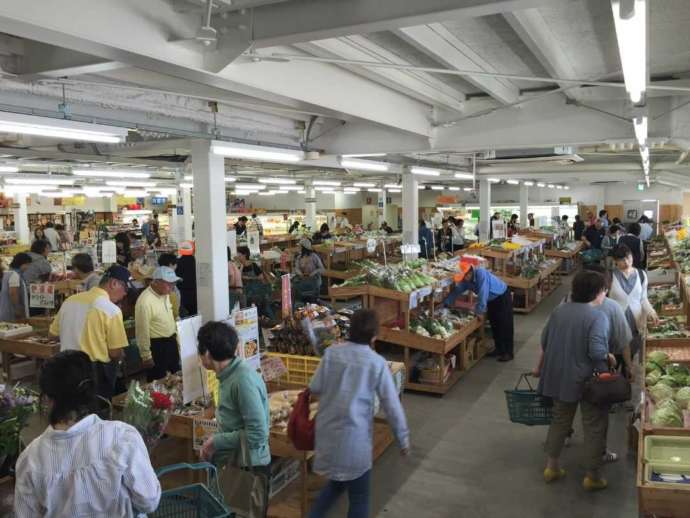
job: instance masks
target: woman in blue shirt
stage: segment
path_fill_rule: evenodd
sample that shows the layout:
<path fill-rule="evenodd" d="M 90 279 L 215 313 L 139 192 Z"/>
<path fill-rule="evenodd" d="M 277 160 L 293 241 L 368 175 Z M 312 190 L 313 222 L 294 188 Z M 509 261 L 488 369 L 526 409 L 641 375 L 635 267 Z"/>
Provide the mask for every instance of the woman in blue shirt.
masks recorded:
<path fill-rule="evenodd" d="M 310 518 L 323 518 L 343 491 L 348 491 L 350 509 L 347 518 L 369 518 L 370 476 L 372 465 L 374 402 L 377 394 L 391 427 L 398 441 L 403 455 L 407 455 L 409 448 L 409 432 L 403 410 L 387 361 L 372 349 L 378 331 L 379 323 L 375 312 L 371 310 L 358 310 L 351 318 L 350 341 L 328 347 L 310 384 L 311 393 L 320 397 L 319 408 L 316 418 L 315 453 L 314 471 L 329 480 L 310 512 Z"/>

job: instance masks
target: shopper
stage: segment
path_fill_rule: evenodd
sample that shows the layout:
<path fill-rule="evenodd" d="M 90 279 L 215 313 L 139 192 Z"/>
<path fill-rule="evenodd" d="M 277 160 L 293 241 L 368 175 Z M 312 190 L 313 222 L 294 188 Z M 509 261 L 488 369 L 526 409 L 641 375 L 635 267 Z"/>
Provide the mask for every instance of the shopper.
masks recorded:
<path fill-rule="evenodd" d="M 460 218 L 454 218 L 451 220 L 452 244 L 452 251 L 454 252 L 460 249 L 464 248 L 465 244 L 464 231 L 464 220 Z"/>
<path fill-rule="evenodd" d="M 342 492 L 347 490 L 349 498 L 348 518 L 368 518 L 371 487 L 372 447 L 374 408 L 374 400 L 377 395 L 403 455 L 407 455 L 410 447 L 409 432 L 405 416 L 387 361 L 372 349 L 379 330 L 378 318 L 374 310 L 360 309 L 351 318 L 349 341 L 327 348 L 310 385 L 311 392 L 319 398 L 319 411 L 316 415 L 314 471 L 328 479 L 326 487 L 322 490 L 310 512 L 310 518 L 324 518 Z"/>
<path fill-rule="evenodd" d="M 147 378 L 149 382 L 163 378 L 169 373 L 176 373 L 181 369 L 177 335 L 177 325 L 174 317 L 170 295 L 179 279 L 173 270 L 167 267 L 157 267 L 152 276 L 152 281 L 148 288 L 143 291 L 136 302 L 135 311 L 135 329 L 136 339 L 143 365 L 147 372 Z"/>
<path fill-rule="evenodd" d="M 246 216 L 241 216 L 235 224 L 236 237 L 240 237 L 245 236 L 246 238 L 247 228 L 247 220 L 248 220 Z"/>
<path fill-rule="evenodd" d="M 51 251 L 55 252 L 60 250 L 59 244 L 60 242 L 60 237 L 52 222 L 48 222 L 45 226 L 44 232 L 45 238 L 50 244 Z"/>
<path fill-rule="evenodd" d="M 186 315 L 197 315 L 197 296 L 196 273 L 196 266 L 194 254 L 195 250 L 194 243 L 188 241 L 180 244 L 178 263 L 176 273 L 182 280 L 178 284 L 181 296 L 181 311 Z"/>
<path fill-rule="evenodd" d="M 289 228 L 288 233 L 290 235 L 298 233 L 300 225 L 299 221 L 294 221 Z"/>
<path fill-rule="evenodd" d="M 626 245 L 632 253 L 633 261 L 633 268 L 644 269 L 645 257 L 643 241 L 640 239 L 641 227 L 639 223 L 633 222 L 628 225 L 628 232 L 620 237 L 618 241 L 619 245 Z"/>
<path fill-rule="evenodd" d="M 494 237 L 493 232 L 494 222 L 502 221 L 501 220 L 501 215 L 499 212 L 495 212 L 491 218 L 489 222 L 489 237 L 490 241 Z"/>
<path fill-rule="evenodd" d="M 450 219 L 448 218 L 442 220 L 441 227 L 437 232 L 436 244 L 439 251 L 442 252 L 452 252 L 452 230 L 450 226 Z"/>
<path fill-rule="evenodd" d="M 519 230 L 519 221 L 518 223 L 519 216 L 516 214 L 512 214 L 508 224 L 507 233 L 507 237 L 509 238 L 513 236 L 514 235 L 518 234 Z"/>
<path fill-rule="evenodd" d="M 601 250 L 602 241 L 605 235 L 602 221 L 598 219 L 593 226 L 592 224 L 586 228 L 582 236 L 582 240 L 588 248 L 595 250 Z"/>
<path fill-rule="evenodd" d="M 252 222 L 251 220 L 252 228 L 254 230 L 258 230 L 259 234 L 262 238 L 264 233 L 263 226 L 256 213 L 253 213 L 251 217 Z"/>
<path fill-rule="evenodd" d="M 172 306 L 174 319 L 176 320 L 180 319 L 181 299 L 181 294 L 177 284 L 175 284 L 170 294 L 170 299 Z M 164 253 L 159 256 L 158 265 L 167 267 L 174 271 L 177 269 L 178 259 L 176 255 L 169 253 Z"/>
<path fill-rule="evenodd" d="M 32 243 L 36 241 L 42 240 L 46 240 L 45 235 L 43 228 L 39 226 L 35 228 Z"/>
<path fill-rule="evenodd" d="M 66 299 L 51 324 L 49 331 L 53 336 L 59 336 L 61 351 L 78 350 L 87 354 L 94 366 L 96 379 L 95 390 L 98 395 L 109 400 L 114 396 L 117 373 L 117 362 L 123 357 L 123 349 L 128 346 L 128 339 L 124 328 L 122 312 L 117 304 L 123 300 L 132 287 L 130 274 L 127 269 L 118 265 L 113 265 L 102 276 L 99 286 L 84 292 L 76 294 Z"/>
<path fill-rule="evenodd" d="M 603 238 L 601 247 L 606 263 L 606 269 L 612 269 L 613 265 L 613 251 L 618 245 L 619 240 L 623 230 L 617 225 L 614 224 L 609 227 L 609 231 Z"/>
<path fill-rule="evenodd" d="M 346 214 L 345 212 L 341 213 L 336 225 L 336 228 L 341 230 L 345 230 L 347 228 L 351 228 L 351 226 Z"/>
<path fill-rule="evenodd" d="M 84 291 L 88 291 L 100 284 L 100 275 L 94 271 L 93 259 L 88 253 L 79 253 L 74 255 L 71 262 L 72 270 L 78 279 L 81 280 Z"/>
<path fill-rule="evenodd" d="M 420 251 L 419 256 L 428 259 L 433 259 L 433 252 L 434 242 L 432 232 L 427 226 L 426 222 L 422 219 L 419 220 L 418 238 L 418 242 L 420 247 Z"/>
<path fill-rule="evenodd" d="M 295 257 L 293 271 L 296 277 L 296 297 L 301 300 L 304 300 L 305 292 L 315 293 L 317 299 L 320 292 L 322 283 L 322 276 L 326 271 L 322 261 L 319 255 L 313 251 L 312 244 L 309 239 L 305 238 L 300 241 L 301 252 Z"/>
<path fill-rule="evenodd" d="M 229 293 L 229 305 L 231 313 L 237 303 L 239 302 L 241 308 L 246 306 L 246 298 L 244 294 L 243 286 L 242 275 L 238 267 L 232 259 L 230 248 L 227 246 L 228 275 Z"/>
<path fill-rule="evenodd" d="M 645 242 L 649 241 L 653 237 L 654 230 L 651 224 L 651 220 L 644 214 L 639 220 L 640 228 L 641 226 L 641 231 L 639 236 L 642 241 Z"/>
<path fill-rule="evenodd" d="M 315 233 L 312 239 L 314 243 L 320 243 L 325 240 L 333 238 L 330 232 L 329 226 L 325 223 L 321 225 L 319 232 Z"/>
<path fill-rule="evenodd" d="M 630 351 L 632 358 L 640 350 L 648 319 L 658 323 L 658 316 L 648 300 L 647 290 L 648 286 L 648 280 L 644 270 L 638 269 L 633 266 L 633 255 L 630 249 L 624 244 L 619 244 L 613 255 L 616 267 L 613 271 L 613 275 L 609 297 L 618 303 L 624 312 L 633 337 L 630 346 Z"/>
<path fill-rule="evenodd" d="M 120 421 L 103 421 L 95 413 L 98 406 L 94 390 L 95 382 L 92 365 L 86 353 L 76 351 L 65 351 L 46 361 L 40 372 L 39 384 L 42 395 L 47 400 L 50 424 L 42 434 L 28 445 L 17 460 L 14 508 L 16 518 L 98 516 L 132 518 L 138 513 L 151 513 L 157 509 L 161 495 L 161 486 L 151 464 L 146 447 L 140 434 L 135 428 Z"/>
<path fill-rule="evenodd" d="M 554 310 L 542 332 L 541 345 L 541 356 L 533 374 L 540 377 L 538 393 L 553 400 L 553 419 L 549 429 L 546 445 L 547 460 L 543 475 L 547 483 L 555 481 L 565 476 L 565 470 L 560 468 L 559 458 L 566 438 L 570 435 L 575 414 L 579 405 L 581 411 L 584 431 L 586 475 L 582 486 L 587 490 L 598 490 L 607 488 L 607 481 L 601 477 L 602 454 L 605 450 L 609 405 L 595 405 L 583 399 L 584 382 L 596 371 L 605 372 L 610 365 L 615 365 L 614 356 L 608 351 L 609 327 L 607 316 L 594 308 L 601 305 L 606 296 L 606 287 L 604 277 L 597 272 L 583 271 L 576 275 L 572 283 L 571 302 L 559 306 Z"/>
<path fill-rule="evenodd" d="M 573 228 L 574 238 L 575 241 L 582 241 L 582 236 L 585 230 L 585 223 L 581 219 L 579 215 L 575 215 L 574 220 Z"/>
<path fill-rule="evenodd" d="M 50 263 L 47 259 L 51 252 L 51 244 L 46 240 L 37 240 L 32 243 L 30 250 L 28 254 L 31 258 L 31 262 L 26 269 L 24 269 L 22 275 L 27 286 L 33 283 L 40 283 L 48 281 L 52 272 L 52 267 Z M 29 307 L 29 316 L 36 316 L 44 313 L 43 308 L 33 308 Z"/>
<path fill-rule="evenodd" d="M 387 233 L 385 234 L 390 234 L 394 233 L 394 231 L 392 227 L 385 221 L 381 224 L 380 229 L 381 230 Z"/>
<path fill-rule="evenodd" d="M 128 267 L 132 260 L 131 247 L 131 243 L 128 233 L 122 232 L 115 235 L 116 251 L 116 263 L 124 267 Z"/>
<path fill-rule="evenodd" d="M 159 216 L 157 213 L 153 213 L 153 219 L 150 223 L 149 229 L 148 242 L 149 245 L 157 246 L 161 246 Z"/>
<path fill-rule="evenodd" d="M 2 284 L 0 290 L 0 321 L 5 322 L 13 322 L 28 318 L 29 314 L 29 303 L 28 287 L 26 282 L 23 277 L 23 274 L 30 265 L 32 261 L 31 255 L 24 253 L 19 253 L 14 256 L 9 266 L 9 270 L 4 272 L 2 278 Z"/>
<path fill-rule="evenodd" d="M 63 225 L 59 224 L 54 226 L 57 232 L 59 237 L 59 250 L 67 250 L 71 249 L 73 241 L 72 235 L 67 231 Z"/>
<path fill-rule="evenodd" d="M 537 225 L 535 225 L 535 221 L 534 214 L 532 213 L 528 213 L 527 218 L 528 218 L 529 226 L 529 227 L 533 228 Z"/>
<path fill-rule="evenodd" d="M 238 336 L 235 330 L 223 322 L 212 321 L 203 325 L 198 332 L 198 353 L 204 367 L 215 372 L 220 384 L 216 416 L 218 431 L 204 442 L 201 451 L 201 459 L 221 464 L 231 459 L 242 459 L 240 434 L 244 434 L 253 471 L 263 477 L 266 490 L 265 494 L 267 499 L 269 491 L 271 455 L 269 444 L 270 411 L 266 386 L 261 376 L 237 354 Z M 264 517 L 267 510 L 267 501 L 264 501 Z"/>
<path fill-rule="evenodd" d="M 274 314 L 271 306 L 270 289 L 270 283 L 269 279 L 260 266 L 250 259 L 250 250 L 246 247 L 238 247 L 238 259 L 241 268 L 243 284 L 247 301 L 247 306 L 253 304 L 257 307 L 259 315 L 264 318 L 270 320 L 274 319 Z"/>
<path fill-rule="evenodd" d="M 603 229 L 607 231 L 610 224 L 608 218 L 608 214 L 606 210 L 600 210 L 599 213 L 599 220 L 601 221 Z"/>
<path fill-rule="evenodd" d="M 477 316 L 487 313 L 490 324 L 495 345 L 495 350 L 489 353 L 488 356 L 496 356 L 498 361 L 505 362 L 513 360 L 514 354 L 514 335 L 513 306 L 511 293 L 505 283 L 486 269 L 461 262 L 460 266 L 461 270 L 455 279 L 456 285 L 444 301 L 444 305 L 453 308 L 457 298 L 464 293 L 469 290 L 478 295 L 474 311 Z"/>
<path fill-rule="evenodd" d="M 561 218 L 560 225 L 560 229 L 563 235 L 567 236 L 568 235 L 570 231 L 570 227 L 568 221 L 568 215 L 563 215 Z"/>

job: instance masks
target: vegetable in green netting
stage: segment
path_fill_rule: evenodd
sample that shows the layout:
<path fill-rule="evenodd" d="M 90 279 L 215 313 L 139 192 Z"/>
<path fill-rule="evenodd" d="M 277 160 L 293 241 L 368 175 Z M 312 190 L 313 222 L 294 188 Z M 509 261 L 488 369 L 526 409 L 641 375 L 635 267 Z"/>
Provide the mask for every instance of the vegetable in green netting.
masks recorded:
<path fill-rule="evenodd" d="M 646 385 L 650 387 L 656 385 L 663 374 L 659 369 L 655 369 L 648 373 L 646 377 Z"/>
<path fill-rule="evenodd" d="M 659 367 L 663 367 L 669 362 L 669 358 L 667 354 L 661 351 L 652 351 L 647 356 L 648 363 L 646 364 L 649 365 L 649 362 L 655 363 Z"/>
<path fill-rule="evenodd" d="M 657 409 L 654 412 L 651 419 L 653 425 L 659 427 L 683 427 L 683 418 L 681 414 L 668 405 Z"/>
<path fill-rule="evenodd" d="M 657 383 L 657 384 L 649 388 L 649 392 L 653 399 L 657 404 L 665 400 L 673 398 L 674 392 L 673 388 L 665 384 Z"/>
<path fill-rule="evenodd" d="M 674 397 L 675 400 L 681 408 L 687 409 L 690 402 L 690 387 L 681 387 L 676 393 Z"/>

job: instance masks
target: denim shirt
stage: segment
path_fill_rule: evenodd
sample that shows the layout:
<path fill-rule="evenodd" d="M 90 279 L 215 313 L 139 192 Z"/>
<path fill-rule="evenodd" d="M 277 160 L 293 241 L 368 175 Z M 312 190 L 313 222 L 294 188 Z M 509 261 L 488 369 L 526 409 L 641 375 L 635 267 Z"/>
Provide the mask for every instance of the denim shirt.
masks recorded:
<path fill-rule="evenodd" d="M 316 418 L 315 451 L 314 471 L 333 481 L 354 481 L 372 468 L 374 406 L 375 395 L 378 395 L 390 425 L 401 447 L 409 448 L 409 432 L 406 420 L 394 381 L 386 360 L 367 345 L 347 342 L 327 348 L 309 388 L 314 394 L 320 396 L 319 409 Z"/>
<path fill-rule="evenodd" d="M 472 281 L 465 281 L 458 283 L 445 300 L 444 304 L 451 306 L 459 296 L 469 289 L 477 295 L 477 300 L 475 308 L 475 314 L 480 315 L 487 311 L 487 303 L 506 293 L 507 285 L 500 279 L 484 268 L 473 267 L 473 277 Z"/>

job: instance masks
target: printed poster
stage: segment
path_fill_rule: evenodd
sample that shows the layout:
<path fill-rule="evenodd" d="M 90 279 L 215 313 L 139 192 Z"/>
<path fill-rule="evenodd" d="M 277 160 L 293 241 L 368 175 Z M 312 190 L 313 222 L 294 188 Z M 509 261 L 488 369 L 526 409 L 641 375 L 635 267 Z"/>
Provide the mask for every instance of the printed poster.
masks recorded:
<path fill-rule="evenodd" d="M 504 221 L 498 220 L 491 220 L 492 229 L 492 233 L 493 239 L 502 239 L 506 238 L 506 225 Z"/>
<path fill-rule="evenodd" d="M 231 324 L 235 329 L 238 335 L 239 341 L 238 346 L 239 350 L 238 355 L 243 358 L 256 370 L 260 371 L 261 366 L 259 344 L 259 335 L 258 312 L 256 306 L 233 312 L 227 323 Z"/>
<path fill-rule="evenodd" d="M 248 231 L 247 236 L 248 246 L 251 256 L 257 256 L 261 254 L 260 249 L 260 236 L 258 231 L 254 230 L 255 231 Z"/>
<path fill-rule="evenodd" d="M 214 419 L 210 419 L 195 417 L 193 420 L 193 449 L 196 451 L 200 451 L 205 441 L 218 431 L 218 422 Z"/>
<path fill-rule="evenodd" d="M 182 371 L 183 395 L 183 404 L 187 404 L 208 394 L 207 373 L 201 364 L 198 356 L 197 341 L 198 332 L 202 324 L 202 317 L 199 315 L 177 321 L 177 332 L 180 348 L 180 352 Z"/>
<path fill-rule="evenodd" d="M 117 251 L 116 244 L 114 240 L 103 240 L 101 248 L 101 263 L 106 264 L 115 264 L 117 261 Z"/>
<path fill-rule="evenodd" d="M 55 294 L 54 290 L 55 288 L 54 284 L 46 283 L 33 283 L 29 285 L 30 291 L 30 295 L 29 306 L 33 308 L 40 308 L 55 309 Z"/>

